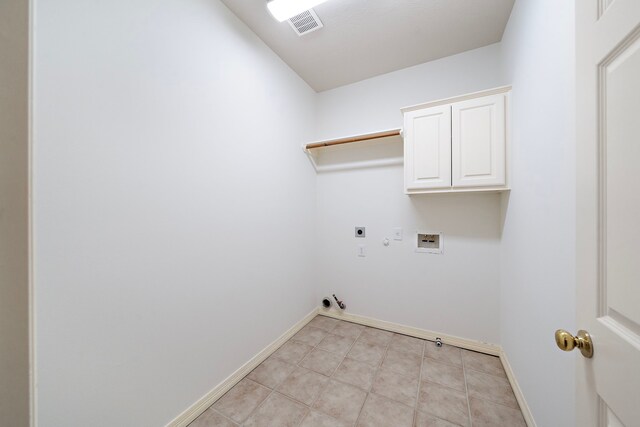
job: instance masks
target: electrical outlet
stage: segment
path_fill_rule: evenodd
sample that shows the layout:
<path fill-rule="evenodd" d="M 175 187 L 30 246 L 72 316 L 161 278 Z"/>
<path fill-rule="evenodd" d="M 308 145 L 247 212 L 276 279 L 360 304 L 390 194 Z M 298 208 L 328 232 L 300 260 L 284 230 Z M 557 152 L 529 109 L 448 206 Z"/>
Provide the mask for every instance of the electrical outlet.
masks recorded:
<path fill-rule="evenodd" d="M 366 250 L 365 245 L 359 245 L 358 248 L 358 257 L 366 257 Z"/>
<path fill-rule="evenodd" d="M 393 231 L 394 240 L 401 241 L 403 240 L 403 232 L 402 228 L 394 228 Z"/>

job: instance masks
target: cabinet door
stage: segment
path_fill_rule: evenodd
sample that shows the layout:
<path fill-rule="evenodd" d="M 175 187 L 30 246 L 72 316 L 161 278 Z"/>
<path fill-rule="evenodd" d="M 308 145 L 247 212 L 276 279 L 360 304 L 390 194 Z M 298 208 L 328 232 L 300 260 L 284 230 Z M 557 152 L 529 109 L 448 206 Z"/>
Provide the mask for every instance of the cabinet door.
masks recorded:
<path fill-rule="evenodd" d="M 505 96 L 501 94 L 472 99 L 452 104 L 452 182 L 454 187 L 503 186 L 506 184 L 506 141 Z"/>
<path fill-rule="evenodd" d="M 404 143 L 405 151 L 405 189 L 409 192 L 413 190 L 436 188 L 449 188 L 451 184 L 451 106 L 447 105 L 418 110 L 405 113 L 405 121 L 404 125 L 405 139 Z"/>

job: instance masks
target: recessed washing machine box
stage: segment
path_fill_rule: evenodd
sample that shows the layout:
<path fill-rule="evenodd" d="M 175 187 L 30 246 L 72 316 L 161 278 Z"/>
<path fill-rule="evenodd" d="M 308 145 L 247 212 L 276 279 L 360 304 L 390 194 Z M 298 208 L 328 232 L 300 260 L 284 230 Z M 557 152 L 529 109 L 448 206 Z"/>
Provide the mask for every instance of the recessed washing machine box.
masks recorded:
<path fill-rule="evenodd" d="M 416 252 L 430 253 L 441 254 L 443 249 L 443 244 L 442 233 L 427 233 L 417 232 L 416 237 Z"/>

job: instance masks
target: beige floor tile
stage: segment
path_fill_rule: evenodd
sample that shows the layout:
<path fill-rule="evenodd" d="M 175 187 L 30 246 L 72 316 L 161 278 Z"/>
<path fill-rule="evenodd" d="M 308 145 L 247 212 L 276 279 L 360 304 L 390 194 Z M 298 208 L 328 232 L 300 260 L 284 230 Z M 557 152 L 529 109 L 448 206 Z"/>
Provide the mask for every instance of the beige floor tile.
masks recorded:
<path fill-rule="evenodd" d="M 399 334 L 394 334 L 389 344 L 389 349 L 400 352 L 405 352 L 414 353 L 418 355 L 422 356 L 425 341 L 420 339 Z"/>
<path fill-rule="evenodd" d="M 291 338 L 292 340 L 302 342 L 311 346 L 315 346 L 328 334 L 324 330 L 307 325 Z"/>
<path fill-rule="evenodd" d="M 340 336 L 331 334 L 329 334 L 318 344 L 318 348 L 337 354 L 344 356 L 346 355 L 353 344 L 356 338 L 344 337 Z"/>
<path fill-rule="evenodd" d="M 277 391 L 307 405 L 311 405 L 317 398 L 324 389 L 329 379 L 325 376 L 305 368 L 299 367 L 277 388 Z"/>
<path fill-rule="evenodd" d="M 387 346 L 393 337 L 394 334 L 391 332 L 378 329 L 374 328 L 367 327 L 362 333 L 358 339 L 360 341 L 383 346 Z"/>
<path fill-rule="evenodd" d="M 328 415 L 348 423 L 354 423 L 357 418 L 364 403 L 367 393 L 356 387 L 333 380 L 331 381 L 312 407 Z"/>
<path fill-rule="evenodd" d="M 366 363 L 357 361 L 346 357 L 331 378 L 333 378 L 339 381 L 347 383 L 368 391 L 371 387 L 376 370 L 376 367 Z"/>
<path fill-rule="evenodd" d="M 242 423 L 249 415 L 271 392 L 271 390 L 255 382 L 245 378 L 236 385 L 217 401 L 213 406 L 214 409 L 229 418 L 238 423 Z"/>
<path fill-rule="evenodd" d="M 253 370 L 247 377 L 248 378 L 272 389 L 276 387 L 288 377 L 294 370 L 296 366 L 276 358 L 270 357 Z"/>
<path fill-rule="evenodd" d="M 506 374 L 498 357 L 467 350 L 462 350 L 462 357 L 465 369 L 470 369 L 494 375 L 501 376 L 506 378 Z"/>
<path fill-rule="evenodd" d="M 309 322 L 308 325 L 324 330 L 328 332 L 332 331 L 337 325 L 341 321 L 329 317 L 318 315 Z"/>
<path fill-rule="evenodd" d="M 306 356 L 300 364 L 301 366 L 327 376 L 331 376 L 335 371 L 342 360 L 341 356 L 322 350 L 316 348 Z"/>
<path fill-rule="evenodd" d="M 454 424 L 436 417 L 435 416 L 418 411 L 416 411 L 415 422 L 415 427 L 460 427 L 456 424 Z"/>
<path fill-rule="evenodd" d="M 494 427 L 498 426 L 521 427 L 527 427 L 520 410 L 508 407 L 483 400 L 474 398 L 470 398 L 471 415 L 474 427 Z"/>
<path fill-rule="evenodd" d="M 314 347 L 301 342 L 290 340 L 280 347 L 271 357 L 278 358 L 290 363 L 295 364 L 299 363 Z"/>
<path fill-rule="evenodd" d="M 465 380 L 463 368 L 445 363 L 438 362 L 432 359 L 425 358 L 422 367 L 422 380 L 425 380 L 436 383 L 462 391 L 465 391 Z"/>
<path fill-rule="evenodd" d="M 406 353 L 389 350 L 382 364 L 382 368 L 388 369 L 401 374 L 417 378 L 419 377 L 422 359 L 422 356 L 412 353 Z"/>
<path fill-rule="evenodd" d="M 237 424 L 224 417 L 220 414 L 211 408 L 209 408 L 195 420 L 189 424 L 189 427 L 237 427 Z"/>
<path fill-rule="evenodd" d="M 379 366 L 383 359 L 386 351 L 386 347 L 357 340 L 347 355 L 347 357 L 375 366 Z"/>
<path fill-rule="evenodd" d="M 367 426 L 382 427 L 469 427 L 473 421 L 473 427 L 526 427 L 515 397 L 498 358 L 449 346 L 438 347 L 432 342 L 350 323 L 326 317 L 317 317 L 236 385 L 192 423 L 189 427 L 261 427 L 363 427 Z M 473 415 L 469 417 L 470 407 Z"/>
<path fill-rule="evenodd" d="M 365 328 L 364 326 L 353 323 L 342 321 L 340 321 L 335 327 L 332 331 L 332 333 L 337 335 L 354 338 L 358 338 L 359 336 Z"/>
<path fill-rule="evenodd" d="M 427 341 L 425 347 L 425 357 L 427 357 L 443 363 L 451 364 L 457 366 L 462 366 L 461 349 L 453 346 L 445 345 L 441 347 L 437 347 L 434 342 Z"/>
<path fill-rule="evenodd" d="M 309 410 L 307 407 L 288 398 L 278 393 L 272 393 L 249 418 L 243 425 L 243 427 L 297 427 Z"/>
<path fill-rule="evenodd" d="M 424 412 L 465 427 L 469 425 L 468 408 L 466 393 L 437 384 L 423 381 L 420 386 L 420 390 L 418 398 L 417 409 Z"/>
<path fill-rule="evenodd" d="M 380 396 L 371 393 L 367 398 L 358 420 L 357 427 L 411 427 L 413 422 L 413 417 L 414 413 L 413 408 Z"/>
<path fill-rule="evenodd" d="M 371 391 L 372 392 L 410 406 L 415 407 L 419 381 L 417 377 L 410 377 L 399 374 L 395 372 L 384 369 L 379 369 L 373 384 Z"/>
<path fill-rule="evenodd" d="M 325 414 L 312 410 L 311 410 L 305 418 L 300 426 L 301 427 L 348 427 L 351 425 L 344 422 L 331 417 Z"/>
<path fill-rule="evenodd" d="M 517 401 L 508 380 L 504 378 L 475 371 L 467 369 L 465 369 L 469 397 L 474 397 L 505 405 L 515 409 L 519 409 Z"/>

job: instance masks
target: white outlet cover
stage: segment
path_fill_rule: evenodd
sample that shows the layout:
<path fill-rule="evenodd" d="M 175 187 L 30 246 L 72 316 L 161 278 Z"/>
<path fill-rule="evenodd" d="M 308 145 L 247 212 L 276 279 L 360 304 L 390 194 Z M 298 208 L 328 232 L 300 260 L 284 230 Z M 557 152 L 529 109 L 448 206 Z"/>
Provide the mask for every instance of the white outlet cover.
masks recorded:
<path fill-rule="evenodd" d="M 403 232 L 402 228 L 394 228 L 393 230 L 394 240 L 402 241 L 403 239 Z"/>
<path fill-rule="evenodd" d="M 358 257 L 366 257 L 366 250 L 365 245 L 359 245 L 358 248 Z"/>

